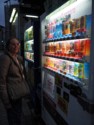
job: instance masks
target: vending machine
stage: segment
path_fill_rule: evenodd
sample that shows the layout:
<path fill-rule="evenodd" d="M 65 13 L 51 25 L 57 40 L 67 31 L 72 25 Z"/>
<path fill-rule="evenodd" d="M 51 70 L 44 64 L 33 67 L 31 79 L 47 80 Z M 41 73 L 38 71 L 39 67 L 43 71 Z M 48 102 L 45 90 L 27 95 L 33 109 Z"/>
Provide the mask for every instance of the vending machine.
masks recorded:
<path fill-rule="evenodd" d="M 42 39 L 41 37 L 42 45 L 42 117 L 46 124 L 47 125 L 94 125 L 94 42 L 93 44 L 94 38 L 94 22 L 93 18 L 94 14 L 93 9 L 93 4 L 94 4 L 92 0 L 69 0 L 64 4 L 51 12 L 50 13 L 46 12 L 41 16 L 41 33 Z"/>
<path fill-rule="evenodd" d="M 40 103 L 40 96 L 41 92 L 40 88 L 41 90 L 40 84 L 41 86 L 41 65 L 40 67 L 41 62 L 40 47 L 40 23 L 39 19 L 33 19 L 29 20 L 25 25 L 24 30 L 24 55 L 25 65 L 27 77 L 28 82 L 31 92 L 30 90 L 31 94 L 31 101 L 32 105 L 31 103 L 30 108 L 33 108 L 35 112 L 36 110 L 37 112 L 38 114 L 39 112 L 37 111 L 41 110 L 39 109 L 40 107 L 39 108 Z M 37 104 L 37 100 L 38 102 L 39 104 Z"/>
<path fill-rule="evenodd" d="M 40 34 L 39 36 L 40 28 L 40 22 L 38 18 L 37 20 L 31 19 L 33 20 L 29 20 L 25 25 L 24 30 L 24 55 L 26 70 L 28 70 L 28 76 L 30 76 L 30 77 L 29 81 L 30 80 L 32 84 L 37 84 L 41 82 L 40 79 L 41 78 L 40 73 L 40 68 L 41 70 L 40 65 Z M 30 71 L 32 72 L 30 75 Z"/>

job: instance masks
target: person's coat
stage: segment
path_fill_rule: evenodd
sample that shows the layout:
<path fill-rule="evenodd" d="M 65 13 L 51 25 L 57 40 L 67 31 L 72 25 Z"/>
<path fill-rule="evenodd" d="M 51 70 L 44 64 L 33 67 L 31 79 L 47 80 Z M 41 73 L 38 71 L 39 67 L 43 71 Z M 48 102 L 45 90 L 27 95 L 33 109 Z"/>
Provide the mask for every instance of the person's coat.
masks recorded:
<path fill-rule="evenodd" d="M 3 101 L 4 104 L 6 108 L 10 105 L 10 102 L 8 90 L 8 84 L 9 84 L 14 87 L 15 84 L 20 84 L 24 78 L 24 75 L 22 69 L 23 71 L 22 66 L 23 60 L 21 56 L 19 56 L 17 57 L 18 61 L 14 58 L 12 56 L 9 52 L 7 52 L 3 55 L 1 55 L 0 60 L 0 96 Z"/>

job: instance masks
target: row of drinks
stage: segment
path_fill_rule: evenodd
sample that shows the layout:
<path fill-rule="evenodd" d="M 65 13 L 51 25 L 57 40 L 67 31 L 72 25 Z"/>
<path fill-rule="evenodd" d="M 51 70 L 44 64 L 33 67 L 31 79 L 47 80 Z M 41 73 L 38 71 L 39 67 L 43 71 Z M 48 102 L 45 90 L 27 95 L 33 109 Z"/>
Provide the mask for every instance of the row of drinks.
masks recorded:
<path fill-rule="evenodd" d="M 73 19 L 72 19 L 70 14 L 68 15 L 64 16 L 66 17 L 60 17 L 59 19 L 55 19 L 54 21 L 47 22 L 49 23 L 45 26 L 45 33 L 46 39 L 50 39 L 48 40 L 62 38 L 77 37 L 77 36 L 84 37 L 90 37 L 91 31 L 91 15 L 86 15 Z"/>
<path fill-rule="evenodd" d="M 24 45 L 24 50 L 27 51 L 32 51 L 34 48 L 34 44 L 33 44 L 29 42 L 25 42 Z"/>
<path fill-rule="evenodd" d="M 54 42 L 45 43 L 45 50 L 44 54 L 49 55 L 57 56 L 61 56 L 62 58 L 62 56 L 66 57 L 81 58 L 84 56 L 89 56 L 90 54 L 90 39 L 81 39 L 77 40 L 70 40 L 66 41 Z"/>
<path fill-rule="evenodd" d="M 89 63 L 85 62 L 87 63 L 81 63 L 70 61 L 58 59 L 53 58 L 49 57 L 44 57 L 44 67 L 49 68 L 58 72 L 60 72 L 66 75 L 66 74 L 79 78 L 84 79 L 88 79 L 89 75 Z"/>
<path fill-rule="evenodd" d="M 33 61 L 34 61 L 34 53 L 26 52 L 24 53 L 25 59 L 27 59 Z"/>
<path fill-rule="evenodd" d="M 32 40 L 33 38 L 33 29 L 31 27 L 31 30 L 26 30 L 24 34 L 24 41 Z"/>

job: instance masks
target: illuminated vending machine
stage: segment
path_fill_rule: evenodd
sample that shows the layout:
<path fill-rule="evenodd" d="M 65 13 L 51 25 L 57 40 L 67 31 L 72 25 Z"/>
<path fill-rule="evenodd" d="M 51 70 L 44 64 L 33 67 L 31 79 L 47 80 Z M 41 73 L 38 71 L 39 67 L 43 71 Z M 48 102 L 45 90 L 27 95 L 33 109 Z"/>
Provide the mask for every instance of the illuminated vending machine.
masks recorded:
<path fill-rule="evenodd" d="M 30 98 L 35 98 L 35 94 L 37 90 L 38 91 L 37 89 L 39 89 L 39 87 L 41 84 L 41 72 L 40 63 L 41 65 L 40 60 L 40 38 L 39 40 L 40 36 L 39 34 L 40 30 L 40 23 L 39 19 L 31 19 L 33 20 L 29 20 L 25 25 L 24 36 L 24 57 L 26 70 L 27 76 L 28 81 L 30 86 L 31 92 L 31 94 L 33 90 L 33 94 L 31 95 L 32 97 Z M 31 105 L 35 105 L 36 105 L 34 101 L 34 104 Z M 38 92 L 38 96 L 40 95 Z M 37 106 L 33 106 L 35 107 Z"/>
<path fill-rule="evenodd" d="M 42 117 L 46 124 L 49 125 L 94 125 L 94 30 L 93 26 L 94 27 L 93 10 L 93 6 L 92 0 L 70 0 L 52 12 L 47 14 L 47 12 L 46 12 L 41 16 L 41 20 L 42 52 Z"/>

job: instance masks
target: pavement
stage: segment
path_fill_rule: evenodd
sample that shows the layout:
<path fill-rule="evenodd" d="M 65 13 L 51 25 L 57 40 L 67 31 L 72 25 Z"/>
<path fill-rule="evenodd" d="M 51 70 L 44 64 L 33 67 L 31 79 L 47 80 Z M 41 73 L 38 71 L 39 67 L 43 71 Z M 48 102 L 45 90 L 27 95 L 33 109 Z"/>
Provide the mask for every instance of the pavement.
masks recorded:
<path fill-rule="evenodd" d="M 33 106 L 32 108 L 31 100 L 27 98 L 25 99 L 23 99 L 23 105 L 22 109 L 23 109 L 22 121 L 22 125 L 45 125 L 41 118 L 41 115 L 39 113 L 35 113 Z M 0 125 L 8 125 L 7 116 L 6 111 L 3 104 L 1 100 L 0 101 Z"/>

